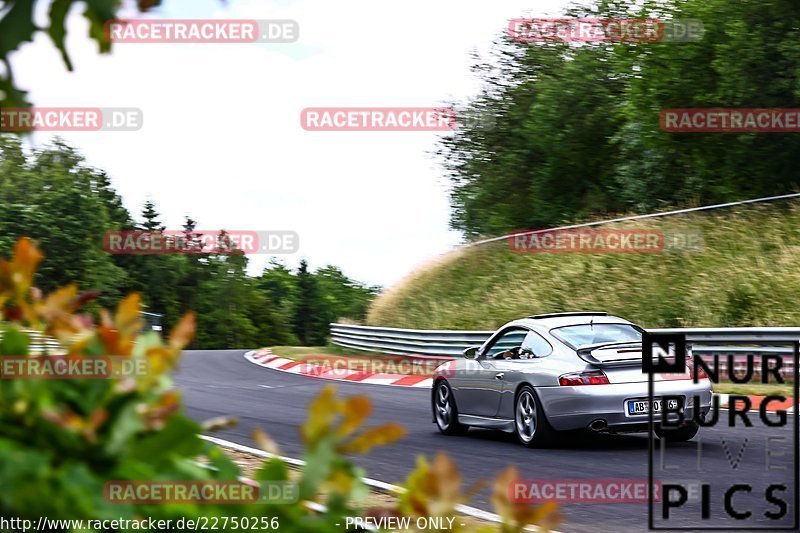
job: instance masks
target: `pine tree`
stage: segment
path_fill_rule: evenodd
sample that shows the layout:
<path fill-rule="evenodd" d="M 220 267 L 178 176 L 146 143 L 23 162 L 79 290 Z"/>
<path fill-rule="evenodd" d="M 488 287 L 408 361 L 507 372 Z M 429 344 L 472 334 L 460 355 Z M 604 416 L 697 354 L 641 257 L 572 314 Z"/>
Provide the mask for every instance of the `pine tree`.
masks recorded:
<path fill-rule="evenodd" d="M 142 213 L 142 217 L 144 221 L 142 225 L 142 229 L 149 232 L 162 232 L 166 229 L 164 225 L 162 225 L 159 219 L 160 215 L 155 208 L 155 204 L 150 200 L 146 200 Z"/>
<path fill-rule="evenodd" d="M 318 321 L 319 306 L 317 286 L 313 275 L 308 269 L 308 262 L 304 259 L 301 260 L 297 274 L 298 298 L 297 305 L 295 309 L 295 318 L 294 323 L 295 333 L 302 345 L 313 345 L 319 336 L 315 331 L 315 327 Z"/>

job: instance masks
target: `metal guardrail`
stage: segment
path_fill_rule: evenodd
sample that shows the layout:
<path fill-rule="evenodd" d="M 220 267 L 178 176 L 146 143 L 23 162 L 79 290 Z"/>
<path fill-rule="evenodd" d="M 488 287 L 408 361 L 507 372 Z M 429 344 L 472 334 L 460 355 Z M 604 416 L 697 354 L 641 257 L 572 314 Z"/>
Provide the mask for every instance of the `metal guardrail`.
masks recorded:
<path fill-rule="evenodd" d="M 344 347 L 397 355 L 422 355 L 452 357 L 459 357 L 463 349 L 469 346 L 481 344 L 487 340 L 494 331 L 460 331 L 438 330 L 419 330 L 350 325 L 334 323 L 330 325 L 331 339 L 333 343 Z"/>
<path fill-rule="evenodd" d="M 68 351 L 55 339 L 35 330 L 21 330 L 29 337 L 29 353 L 32 355 L 41 355 L 45 354 L 54 355 L 64 355 Z M 140 315 L 145 323 L 145 328 L 158 332 L 162 332 L 162 325 L 163 315 L 155 313 L 141 312 Z M 4 330 L 0 329 L 0 339 L 2 339 Z"/>
<path fill-rule="evenodd" d="M 439 357 L 460 357 L 463 348 L 481 344 L 487 340 L 494 331 L 421 330 L 351 325 L 331 323 L 331 340 L 334 344 L 348 348 L 395 355 L 425 355 Z M 791 342 L 800 341 L 800 327 L 748 327 L 744 328 L 671 328 L 651 329 L 652 332 L 685 334 L 688 342 L 692 344 L 693 352 L 710 361 L 716 355 L 720 356 L 721 370 L 726 370 L 727 356 L 732 354 L 735 367 L 744 364 L 747 354 L 753 354 L 755 363 L 760 365 L 760 357 L 765 354 L 776 354 L 784 356 L 784 366 L 787 372 L 793 371 L 792 349 Z"/>
<path fill-rule="evenodd" d="M 29 342 L 29 353 L 32 355 L 41 355 L 45 353 L 52 355 L 62 355 L 66 353 L 66 351 L 56 339 L 49 337 L 37 331 L 31 330 L 21 330 L 28 336 Z M 3 336 L 3 332 L 0 328 L 0 340 Z"/>
<path fill-rule="evenodd" d="M 664 212 L 629 216 L 612 219 L 569 225 L 546 229 L 524 231 L 506 235 L 489 238 L 465 244 L 465 247 L 477 246 L 507 239 L 511 239 L 517 236 L 568 230 L 588 227 L 592 227 L 615 223 L 665 217 L 683 214 L 733 207 L 757 203 L 769 202 L 800 197 L 800 193 L 791 193 L 782 195 L 752 199 L 729 202 L 725 203 L 673 210 Z"/>

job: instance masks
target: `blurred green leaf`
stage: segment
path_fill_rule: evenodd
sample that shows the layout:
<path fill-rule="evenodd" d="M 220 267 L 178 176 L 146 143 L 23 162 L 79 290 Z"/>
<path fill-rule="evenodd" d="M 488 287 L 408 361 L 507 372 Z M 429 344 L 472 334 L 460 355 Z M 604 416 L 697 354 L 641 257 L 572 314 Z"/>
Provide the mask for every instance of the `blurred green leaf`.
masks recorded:
<path fill-rule="evenodd" d="M 32 41 L 33 34 L 37 29 L 33 21 L 33 16 L 36 0 L 9 0 L 3 4 L 4 14 L 0 21 L 0 58 L 5 59 L 10 52 L 17 49 L 24 42 Z"/>
<path fill-rule="evenodd" d="M 84 15 L 90 23 L 90 29 L 89 34 L 91 38 L 97 42 L 101 53 L 106 53 L 110 51 L 112 44 L 105 30 L 106 24 L 115 19 L 115 14 L 119 4 L 119 0 L 87 0 Z"/>
<path fill-rule="evenodd" d="M 63 59 L 68 69 L 72 72 L 73 66 L 65 47 L 66 27 L 66 17 L 74 0 L 53 0 L 50 9 L 50 24 L 48 32 L 54 43 L 61 53 Z"/>
<path fill-rule="evenodd" d="M 5 329 L 0 329 L 0 356 L 24 356 L 28 354 L 30 340 L 27 334 L 13 327 Z"/>

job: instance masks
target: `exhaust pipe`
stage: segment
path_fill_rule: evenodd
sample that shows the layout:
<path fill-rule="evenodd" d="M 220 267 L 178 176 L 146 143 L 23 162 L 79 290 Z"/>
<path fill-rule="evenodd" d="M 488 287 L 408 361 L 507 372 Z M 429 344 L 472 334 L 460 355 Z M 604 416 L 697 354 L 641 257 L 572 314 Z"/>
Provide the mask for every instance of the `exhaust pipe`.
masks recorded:
<path fill-rule="evenodd" d="M 602 419 L 597 419 L 589 424 L 589 429 L 596 432 L 600 432 L 604 431 L 608 429 L 608 425 L 606 420 Z"/>

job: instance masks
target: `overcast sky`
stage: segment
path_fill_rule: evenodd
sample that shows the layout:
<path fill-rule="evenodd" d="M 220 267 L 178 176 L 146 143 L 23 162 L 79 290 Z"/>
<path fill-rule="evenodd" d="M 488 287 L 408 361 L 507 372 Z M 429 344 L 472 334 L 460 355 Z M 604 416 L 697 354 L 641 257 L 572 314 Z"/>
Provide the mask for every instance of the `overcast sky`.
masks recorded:
<path fill-rule="evenodd" d="M 522 1 L 408 0 L 400 4 L 362 0 L 167 0 L 146 18 L 295 19 L 300 25 L 300 40 L 291 44 L 117 44 L 110 55 L 98 55 L 96 45 L 86 38 L 88 27 L 76 5 L 68 21 L 68 46 L 76 71 L 68 73 L 50 39 L 42 34 L 11 57 L 19 82 L 37 106 L 139 107 L 144 113 L 144 127 L 137 132 L 79 132 L 58 134 L 83 153 L 91 165 L 108 171 L 127 208 L 138 217 L 145 200 L 153 199 L 168 228 L 179 228 L 187 214 L 199 222 L 200 229 L 294 230 L 300 234 L 300 253 L 283 258 L 293 267 L 304 256 L 314 268 L 336 263 L 350 276 L 368 283 L 390 285 L 419 265 L 459 244 L 461 235 L 448 229 L 449 209 L 446 184 L 440 166 L 430 152 L 436 147 L 437 132 L 308 132 L 300 127 L 300 111 L 307 107 L 435 107 L 451 100 L 462 101 L 477 92 L 478 82 L 470 72 L 472 50 L 486 55 L 493 40 L 506 29 L 509 19 L 534 15 L 559 15 L 567 4 L 564 0 Z M 269 257 L 251 254 L 251 273 L 261 271 Z M 41 132 L 31 139 L 36 146 L 47 143 L 54 134 Z M 48 25 L 40 9 L 38 25 Z M 133 10 L 122 15 L 140 17 Z"/>

